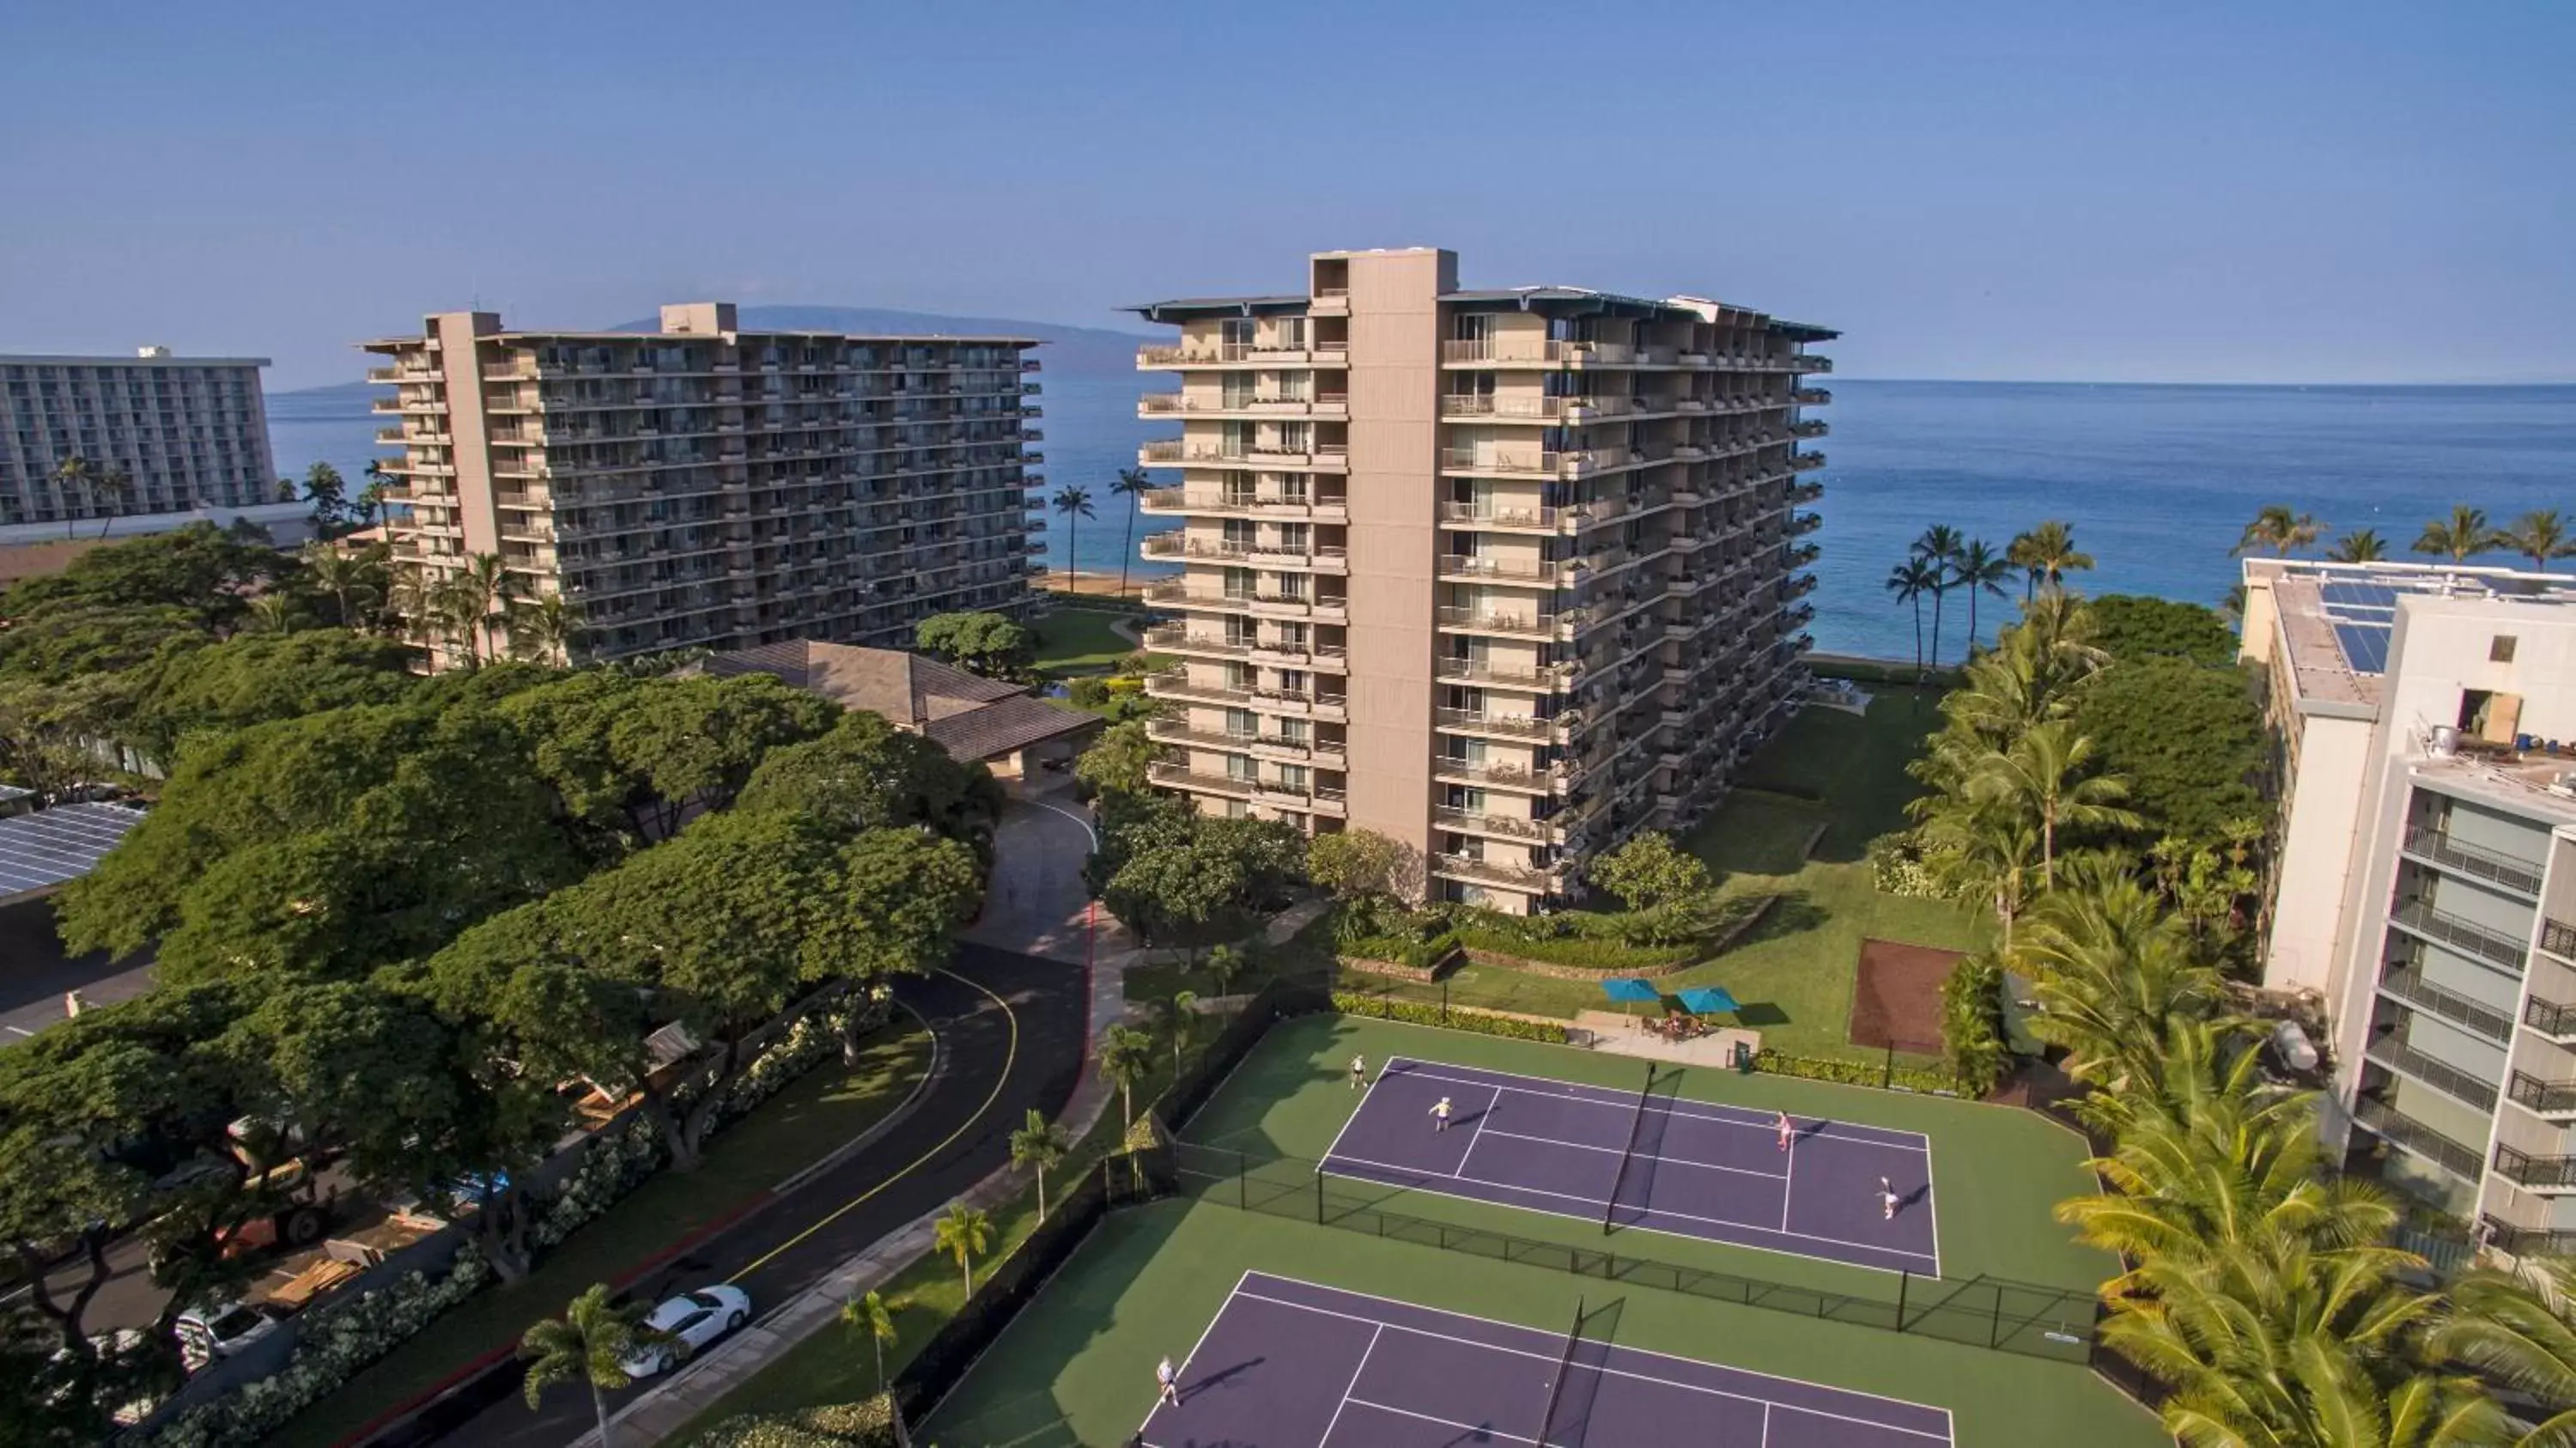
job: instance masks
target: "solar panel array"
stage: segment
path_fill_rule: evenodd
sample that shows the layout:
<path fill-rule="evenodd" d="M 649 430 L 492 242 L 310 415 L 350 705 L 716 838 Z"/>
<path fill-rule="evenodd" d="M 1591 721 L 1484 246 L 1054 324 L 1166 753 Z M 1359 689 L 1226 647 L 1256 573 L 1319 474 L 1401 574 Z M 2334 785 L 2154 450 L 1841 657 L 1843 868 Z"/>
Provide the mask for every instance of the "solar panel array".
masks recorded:
<path fill-rule="evenodd" d="M 74 803 L 0 820 L 0 900 L 59 885 L 88 874 L 145 813 L 126 804 Z"/>
<path fill-rule="evenodd" d="M 2356 674 L 2384 674 L 2395 615 L 2396 600 L 2401 591 L 2417 591 L 2379 582 L 2326 582 L 2319 587 L 2324 610 L 2348 665 Z"/>

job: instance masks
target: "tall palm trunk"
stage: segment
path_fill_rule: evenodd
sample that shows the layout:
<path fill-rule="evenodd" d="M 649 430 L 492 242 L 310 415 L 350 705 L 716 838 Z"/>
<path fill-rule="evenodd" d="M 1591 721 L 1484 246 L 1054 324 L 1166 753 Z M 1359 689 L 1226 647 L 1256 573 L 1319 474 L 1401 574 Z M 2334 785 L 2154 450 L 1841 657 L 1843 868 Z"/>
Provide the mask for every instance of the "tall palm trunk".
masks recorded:
<path fill-rule="evenodd" d="M 1913 599 L 1914 646 L 1916 651 L 1918 683 L 1922 682 L 1926 676 L 1924 653 L 1924 643 L 1922 611 L 1919 592 Z"/>
<path fill-rule="evenodd" d="M 1130 492 L 1125 494 L 1128 510 L 1124 523 L 1118 596 L 1123 601 L 1127 596 L 1130 563 L 1133 555 L 1132 534 L 1138 508 L 1136 493 Z"/>
<path fill-rule="evenodd" d="M 591 1387 L 599 1430 L 600 1448 L 613 1448 L 611 1433 L 610 1413 L 603 1392 L 594 1380 Z"/>
<path fill-rule="evenodd" d="M 1943 605 L 1945 599 L 1946 589 L 1936 586 L 1933 590 L 1934 604 L 1933 626 L 1931 637 L 1931 667 L 1939 667 L 1939 650 Z"/>

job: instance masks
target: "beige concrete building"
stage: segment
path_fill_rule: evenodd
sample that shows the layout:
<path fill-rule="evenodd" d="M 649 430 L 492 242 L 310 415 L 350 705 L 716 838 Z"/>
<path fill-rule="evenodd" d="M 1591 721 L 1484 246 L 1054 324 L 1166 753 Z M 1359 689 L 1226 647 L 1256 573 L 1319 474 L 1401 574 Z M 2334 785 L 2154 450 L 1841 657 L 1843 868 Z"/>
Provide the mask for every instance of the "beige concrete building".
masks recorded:
<path fill-rule="evenodd" d="M 658 334 L 506 330 L 494 313 L 433 314 L 420 335 L 365 343 L 389 362 L 368 375 L 394 391 L 374 404 L 388 422 L 378 441 L 401 451 L 390 534 L 397 558 L 444 576 L 476 554 L 500 553 L 524 596 L 562 595 L 583 621 L 582 656 L 610 659 L 693 645 L 723 650 L 794 638 L 908 647 L 919 618 L 964 608 L 1019 612 L 1027 601 L 1036 472 L 1033 339 L 1004 337 L 874 337 L 739 330 L 731 303 L 665 306 Z"/>
<path fill-rule="evenodd" d="M 133 358 L 41 355 L 0 356 L 0 526 L 242 507 L 271 502 L 275 483 L 260 374 L 267 358 L 176 358 L 164 347 L 143 347 Z M 88 461 L 97 477 L 87 486 L 67 485 L 56 476 L 61 462 L 74 454 Z"/>
<path fill-rule="evenodd" d="M 2373 1173 L 2484 1229 L 2498 1248 L 2520 1254 L 2576 1250 L 2576 908 L 2576 579 L 2510 570 L 2399 564 L 2347 565 L 2257 560 L 2246 563 L 2245 656 L 2265 668 L 2284 790 L 2265 984 L 2319 996 L 2329 1023 L 2334 1089 L 2324 1129 L 2346 1149 L 2348 1169 Z"/>
<path fill-rule="evenodd" d="M 1795 710 L 1804 689 L 1815 514 L 1823 456 L 1795 446 L 1826 431 L 1809 411 L 1831 399 L 1800 379 L 1831 367 L 1803 346 L 1837 334 L 1697 297 L 1652 301 L 1568 288 L 1462 290 L 1450 251 L 1321 252 L 1292 295 L 1162 301 L 1135 310 L 1181 329 L 1177 343 L 1143 348 L 1139 368 L 1179 373 L 1179 389 L 1145 395 L 1142 416 L 1178 422 L 1179 436 L 1146 446 L 1141 462 L 1176 475 L 1142 504 L 1185 525 L 1146 540 L 1145 557 L 1184 565 L 1146 597 L 1173 616 L 1147 642 L 1180 661 L 1147 685 L 1168 708 L 1151 732 L 1169 751 L 1154 777 L 1211 810 L 1285 817 L 1316 831 L 1368 828 L 1422 852 L 1431 895 L 1524 912 L 1568 896 L 1582 860 L 1645 827 L 1684 827 L 1723 792 L 1736 760 Z"/>

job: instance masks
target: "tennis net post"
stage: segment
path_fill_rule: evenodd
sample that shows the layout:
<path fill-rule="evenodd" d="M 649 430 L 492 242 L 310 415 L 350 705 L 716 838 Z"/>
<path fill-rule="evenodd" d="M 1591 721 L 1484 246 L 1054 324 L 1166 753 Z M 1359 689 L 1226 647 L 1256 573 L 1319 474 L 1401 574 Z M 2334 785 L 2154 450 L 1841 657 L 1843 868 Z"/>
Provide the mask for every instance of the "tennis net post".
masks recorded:
<path fill-rule="evenodd" d="M 1610 1234 L 1626 1171 L 1633 1156 L 1645 1109 L 1654 1088 L 1656 1077 L 1655 1063 L 1650 1060 L 1646 1064 L 1645 1081 L 1636 1103 L 1629 1132 L 1615 1172 L 1612 1189 L 1603 1211 L 1602 1226 L 1605 1237 Z"/>
<path fill-rule="evenodd" d="M 1572 1325 L 1552 1379 L 1536 1438 L 1539 1448 L 1545 1448 L 1569 1371 L 1572 1354 L 1578 1345 L 1586 1314 L 1584 1298 L 1578 1296 Z"/>

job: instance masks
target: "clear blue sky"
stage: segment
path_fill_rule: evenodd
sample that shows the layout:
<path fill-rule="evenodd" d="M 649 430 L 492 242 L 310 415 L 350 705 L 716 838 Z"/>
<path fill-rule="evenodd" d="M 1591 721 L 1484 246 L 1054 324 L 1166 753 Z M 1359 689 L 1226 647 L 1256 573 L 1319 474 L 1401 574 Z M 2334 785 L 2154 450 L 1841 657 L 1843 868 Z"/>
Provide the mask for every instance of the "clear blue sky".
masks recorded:
<path fill-rule="evenodd" d="M 1864 376 L 2141 380 L 2576 381 L 2576 3 L 2374 3 L 2155 5 L 1398 3 L 568 3 L 90 4 L 0 0 L 0 149 L 13 213 L 0 222 L 0 350 L 120 350 L 140 341 L 274 357 L 273 389 L 354 379 L 353 342 L 477 300 L 533 325 L 607 325 L 676 298 L 884 306 L 1120 326 L 1114 305 L 1161 296 L 1293 286 L 1309 249 L 1429 243 L 1457 249 L 1471 285 L 1571 282 L 1641 293 L 1696 291 L 1844 328 L 1843 371 Z"/>

